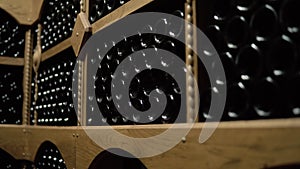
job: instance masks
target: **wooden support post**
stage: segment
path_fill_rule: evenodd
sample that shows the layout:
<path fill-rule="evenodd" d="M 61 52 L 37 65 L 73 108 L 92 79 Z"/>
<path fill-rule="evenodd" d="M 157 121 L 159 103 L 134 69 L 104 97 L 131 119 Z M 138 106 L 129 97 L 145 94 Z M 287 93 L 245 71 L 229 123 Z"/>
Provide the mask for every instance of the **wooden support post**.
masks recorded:
<path fill-rule="evenodd" d="M 84 126 L 86 126 L 86 101 L 87 95 L 86 97 L 87 89 L 86 91 L 87 75 L 87 57 L 85 57 L 84 60 L 78 60 L 78 97 L 78 117 L 79 125 Z"/>
<path fill-rule="evenodd" d="M 32 48 L 33 44 L 32 37 L 32 31 L 30 30 L 28 30 L 25 35 L 25 44 L 24 55 L 25 53 L 24 60 L 24 64 L 23 83 L 23 108 L 22 106 L 23 125 L 27 125 L 30 124 L 30 114 L 31 88 L 32 70 Z"/>
<path fill-rule="evenodd" d="M 196 27 L 192 25 L 196 25 L 196 1 L 194 0 L 188 0 L 185 4 L 185 18 L 187 22 L 185 28 L 186 50 L 186 65 L 188 72 L 187 70 L 186 81 L 186 86 L 187 92 L 186 96 L 187 106 L 187 122 L 191 122 L 198 121 L 197 115 L 199 104 L 198 106 L 199 101 L 198 94 L 198 86 L 193 82 L 197 82 L 198 76 L 198 59 L 197 54 L 191 49 L 197 49 L 197 27 Z"/>
<path fill-rule="evenodd" d="M 44 1 L 42 0 L 0 0 L 0 8 L 4 10 L 16 19 L 18 22 L 19 23 L 23 25 L 31 25 L 35 23 L 38 19 L 40 15 L 41 8 Z"/>

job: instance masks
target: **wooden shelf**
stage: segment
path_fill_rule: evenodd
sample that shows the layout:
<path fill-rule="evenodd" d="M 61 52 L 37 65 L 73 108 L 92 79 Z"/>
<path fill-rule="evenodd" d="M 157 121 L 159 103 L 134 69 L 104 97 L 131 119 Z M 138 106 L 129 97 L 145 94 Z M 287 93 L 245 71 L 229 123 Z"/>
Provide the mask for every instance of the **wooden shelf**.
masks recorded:
<path fill-rule="evenodd" d="M 140 159 L 148 169 L 157 168 L 172 169 L 189 168 L 193 169 L 200 168 L 229 168 L 258 169 L 285 164 L 299 163 L 300 143 L 300 118 L 292 119 L 279 119 L 246 121 L 221 122 L 215 132 L 209 140 L 202 144 L 198 142 L 199 135 L 203 127 L 204 123 L 196 123 L 187 136 L 185 142 L 181 142 L 172 149 L 165 153 L 154 157 Z M 0 147 L 17 158 L 25 158 L 30 160 L 34 160 L 35 154 L 40 144 L 47 140 L 53 142 L 61 152 L 66 162 L 67 168 L 88 168 L 91 162 L 103 149 L 94 143 L 80 126 L 68 127 L 25 126 L 23 125 L 0 125 Z M 146 125 L 118 126 L 112 127 L 119 132 L 134 137 L 144 138 L 159 134 L 171 126 L 167 124 L 162 125 Z M 104 135 L 100 138 L 113 140 L 110 135 L 105 135 L 105 131 L 108 127 L 90 127 L 102 130 Z M 178 129 L 185 127 L 179 124 Z M 167 166 L 164 162 L 169 161 Z"/>
<path fill-rule="evenodd" d="M 3 65 L 7 65 L 20 66 L 24 66 L 24 58 L 18 58 L 6 56 L 0 56 L 0 64 Z"/>

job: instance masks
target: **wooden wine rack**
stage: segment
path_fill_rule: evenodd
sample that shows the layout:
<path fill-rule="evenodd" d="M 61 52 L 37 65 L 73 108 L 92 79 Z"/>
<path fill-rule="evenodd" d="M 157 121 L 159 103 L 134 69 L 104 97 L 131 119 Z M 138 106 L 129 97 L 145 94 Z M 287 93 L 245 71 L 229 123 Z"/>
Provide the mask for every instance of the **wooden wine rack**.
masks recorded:
<path fill-rule="evenodd" d="M 202 144 L 198 142 L 200 132 L 203 127 L 204 123 L 196 123 L 185 139 L 169 151 L 154 157 L 140 159 L 148 169 L 153 169 L 159 168 L 168 169 L 172 169 L 189 168 L 193 169 L 202 168 L 210 168 L 215 169 L 222 168 L 231 169 L 229 168 L 258 169 L 280 165 L 300 163 L 300 118 L 292 119 L 279 119 L 247 121 L 221 122 L 215 132 L 209 140 Z M 0 125 L 0 147 L 18 159 L 25 159 L 33 161 L 36 153 L 40 145 L 45 141 L 50 141 L 56 145 L 60 151 L 66 163 L 67 169 L 87 169 L 92 161 L 103 149 L 93 142 L 87 135 L 81 126 L 67 127 L 34 126 L 26 124 L 21 125 Z M 36 22 L 39 17 L 43 0 L 0 0 L 0 7 L 6 11 L 16 19 L 20 24 L 31 25 Z M 124 5 L 120 7 L 91 25 L 93 34 L 146 5 L 156 0 L 131 0 Z M 167 123 L 161 125 L 113 126 L 114 129 L 123 134 L 135 137 L 144 137 L 144 138 L 158 134 L 170 127 Z M 71 37 L 42 53 L 42 61 L 46 60 L 66 49 L 72 46 Z M 33 65 L 25 61 L 26 58 L 17 58 L 0 56 L 0 64 L 20 66 Z M 196 22 L 196 0 L 187 0 L 185 5 L 186 11 L 186 15 L 192 16 L 192 20 Z M 186 55 L 193 55 L 193 69 L 196 74 L 198 70 L 196 57 L 186 49 Z M 84 6 L 88 15 L 88 0 L 84 0 Z M 23 116 L 28 117 L 30 112 L 27 110 L 23 112 Z M 111 135 L 103 135 L 103 139 L 111 139 Z M 96 127 L 100 130 L 107 130 L 107 127 Z M 192 116 L 189 111 L 190 107 L 188 107 L 188 118 Z M 24 51 L 31 50 L 29 44 Z M 78 31 L 75 28 L 72 36 Z M 186 36 L 192 32 L 186 31 Z M 194 38 L 193 45 L 197 44 Z M 87 97 L 82 94 L 83 100 Z M 80 46 L 82 43 L 74 43 Z M 81 69 L 83 74 L 85 69 Z M 190 64 L 189 60 L 186 64 Z"/>

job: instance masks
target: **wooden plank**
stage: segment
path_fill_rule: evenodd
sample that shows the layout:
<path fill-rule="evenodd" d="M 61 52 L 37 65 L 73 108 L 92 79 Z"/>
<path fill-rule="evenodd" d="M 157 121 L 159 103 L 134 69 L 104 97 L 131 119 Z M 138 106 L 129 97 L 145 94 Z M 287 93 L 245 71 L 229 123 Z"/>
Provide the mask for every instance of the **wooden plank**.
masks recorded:
<path fill-rule="evenodd" d="M 120 7 L 116 9 L 107 15 L 92 24 L 92 30 L 93 34 L 102 29 L 108 26 L 126 16 L 130 14 L 140 8 L 153 1 L 154 0 L 131 0 L 129 1 Z"/>
<path fill-rule="evenodd" d="M 300 161 L 300 119 L 285 119 L 281 120 L 266 120 L 250 121 L 228 122 L 222 122 L 211 138 L 206 142 L 200 145 L 198 141 L 199 135 L 203 126 L 203 123 L 196 124 L 187 136 L 186 141 L 180 143 L 170 151 L 155 157 L 141 159 L 147 168 L 153 168 L 176 169 L 189 168 L 193 169 L 204 168 L 212 169 L 227 168 L 259 169 L 268 166 L 274 166 L 282 164 L 296 163 Z M 95 156 L 103 150 L 87 137 L 83 130 L 78 131 L 79 136 L 76 143 L 77 150 L 76 157 L 76 163 L 78 168 L 88 168 Z M 149 137 L 160 133 L 167 129 L 170 125 L 147 125 L 145 126 L 119 126 L 113 127 L 120 133 L 136 137 Z M 111 139 L 109 135 L 101 136 L 106 139 Z M 106 127 L 101 127 L 100 130 L 106 130 Z"/>
<path fill-rule="evenodd" d="M 20 125 L 0 125 L 0 148 L 4 150 L 13 156 L 14 158 L 19 159 L 24 159 L 25 155 L 25 137 L 24 126 Z"/>
<path fill-rule="evenodd" d="M 61 52 L 69 47 L 71 47 L 71 37 L 68 38 L 55 46 L 42 53 L 42 59 L 40 60 L 44 61 Z"/>
<path fill-rule="evenodd" d="M 24 64 L 24 58 L 17 58 L 6 56 L 0 56 L 0 64 L 2 65 L 6 65 L 19 66 L 23 66 Z"/>
<path fill-rule="evenodd" d="M 171 150 L 161 155 L 149 158 L 140 159 L 147 168 L 181 169 L 186 168 L 196 169 L 200 168 L 217 169 L 229 169 L 233 168 L 254 169 L 260 169 L 269 166 L 275 166 L 285 164 L 300 163 L 300 118 L 294 119 L 263 120 L 251 121 L 222 122 L 216 131 L 209 140 L 201 145 L 198 141 L 199 135 L 203 127 L 203 123 L 197 123 L 189 133 L 186 138 L 186 142 L 181 142 Z M 87 135 L 81 127 L 60 127 L 24 126 L 0 125 L 0 147 L 18 158 L 24 158 L 22 154 L 24 150 L 25 145 L 23 141 L 25 137 L 29 145 L 26 152 L 28 159 L 33 160 L 36 152 L 41 143 L 47 140 L 51 141 L 58 147 L 64 158 L 68 168 L 88 168 L 93 159 L 104 150 L 94 143 Z M 169 128 L 169 124 L 163 125 L 151 125 L 115 126 L 114 129 L 123 134 L 134 137 L 147 137 L 159 134 Z M 110 135 L 103 134 L 101 138 L 113 141 Z M 110 127 L 87 127 L 94 128 L 105 131 Z M 178 130 L 182 129 L 184 125 L 178 125 Z"/>
<path fill-rule="evenodd" d="M 33 161 L 40 145 L 45 141 L 49 141 L 56 145 L 65 161 L 66 166 L 71 169 L 76 168 L 75 164 L 76 158 L 75 141 L 76 135 L 76 131 L 77 127 L 53 127 L 33 126 L 28 126 L 27 128 L 26 126 L 27 136 L 26 135 L 29 145 L 28 143 L 29 160 Z"/>
<path fill-rule="evenodd" d="M 27 25 L 31 25 L 38 20 L 40 13 L 41 8 L 44 0 L 0 0 L 0 8 L 4 9 L 4 10 L 17 20 L 20 24 Z"/>
<path fill-rule="evenodd" d="M 100 147 L 90 139 L 82 129 L 80 129 L 77 131 L 78 137 L 76 140 L 76 167 L 79 169 L 88 168 L 92 161 L 99 153 L 103 151 L 104 150 Z"/>

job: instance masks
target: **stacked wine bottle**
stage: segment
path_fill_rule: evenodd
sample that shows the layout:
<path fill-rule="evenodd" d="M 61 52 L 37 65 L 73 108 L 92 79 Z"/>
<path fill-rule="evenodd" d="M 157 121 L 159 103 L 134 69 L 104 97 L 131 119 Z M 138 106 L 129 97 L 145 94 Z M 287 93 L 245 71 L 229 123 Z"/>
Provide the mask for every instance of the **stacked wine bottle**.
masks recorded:
<path fill-rule="evenodd" d="M 64 51 L 41 63 L 38 73 L 37 83 L 38 87 L 38 100 L 34 102 L 35 83 L 33 78 L 32 85 L 32 91 L 31 118 L 31 123 L 35 123 L 34 118 L 34 111 L 38 112 L 37 113 L 37 124 L 42 125 L 69 126 L 77 125 L 77 119 L 76 114 L 74 108 L 72 97 L 72 81 L 74 68 L 76 60 L 74 53 L 70 47 Z"/>
<path fill-rule="evenodd" d="M 117 43 L 113 42 L 108 42 L 104 44 L 109 50 L 105 55 L 101 56 L 99 49 L 94 49 L 98 52 L 97 56 L 90 57 L 91 64 L 96 63 L 97 59 L 102 60 L 98 68 L 95 78 L 95 90 L 96 98 L 88 96 L 87 110 L 88 114 L 87 121 L 87 125 L 101 125 L 105 123 L 112 125 L 135 124 L 144 124 L 141 118 L 142 114 L 121 114 L 120 109 L 127 113 L 126 107 L 133 107 L 137 110 L 143 112 L 149 110 L 151 106 L 149 99 L 151 91 L 155 91 L 160 94 L 166 94 L 167 102 L 165 109 L 156 113 L 161 113 L 160 115 L 154 114 L 147 117 L 147 123 L 153 123 L 157 124 L 166 123 L 173 123 L 181 112 L 180 113 L 181 99 L 181 90 L 172 75 L 164 71 L 154 68 L 150 60 L 144 59 L 145 64 L 137 63 L 131 55 L 135 53 L 141 56 L 147 58 L 142 50 L 150 48 L 154 51 L 158 51 L 160 49 L 174 53 L 184 64 L 185 58 L 185 46 L 180 42 L 171 36 L 167 36 L 155 34 L 155 31 L 158 26 L 170 26 L 171 24 L 169 18 L 162 18 L 162 19 L 150 25 L 145 25 L 144 29 L 154 33 L 141 34 L 140 32 L 133 36 L 124 38 L 123 40 Z M 117 85 L 113 83 L 113 79 L 117 79 L 118 82 L 125 82 L 120 85 L 124 86 L 124 90 L 128 91 L 127 95 L 125 96 L 118 94 L 112 95 L 111 91 Z M 180 67 L 174 67 L 174 63 L 172 59 L 160 59 L 161 65 L 171 68 L 180 69 Z M 184 25 L 178 29 L 168 29 L 173 36 L 184 36 Z M 102 120 L 93 118 L 99 116 L 95 115 L 99 113 L 96 109 L 92 104 L 92 100 L 96 100 L 99 108 L 103 116 Z M 119 103 L 128 96 L 130 100 L 127 106 L 119 108 Z M 120 63 L 124 60 L 129 58 L 130 66 L 120 68 Z M 129 84 L 125 84 L 126 78 L 130 77 L 133 76 L 133 80 Z M 173 13 L 183 18 L 183 12 L 178 10 Z M 115 73 L 117 68 L 121 70 L 122 68 L 122 72 L 118 78 Z M 158 52 L 154 52 L 154 57 L 162 58 Z M 129 85 L 129 92 L 126 88 L 125 85 Z M 185 64 L 181 70 L 185 72 Z M 157 98 L 156 102 L 161 102 Z M 133 68 L 133 71 L 128 70 Z"/>
<path fill-rule="evenodd" d="M 22 81 L 23 77 L 22 76 L 23 67 L 12 66 L 8 66 L 0 65 L 0 93 L 1 97 L 0 104 L 0 124 L 22 124 L 22 109 L 23 97 Z"/>
<path fill-rule="evenodd" d="M 216 49 L 224 67 L 227 80 L 227 100 L 222 120 L 245 120 L 267 118 L 275 118 L 296 117 L 300 117 L 300 92 L 299 85 L 300 77 L 299 72 L 300 50 L 300 15 L 299 11 L 300 5 L 299 1 L 295 0 L 252 0 L 248 1 L 232 0 L 219 0 L 213 2 L 210 6 L 213 8 L 206 14 L 205 23 L 200 24 L 204 32 L 211 41 Z M 219 82 L 212 84 L 207 84 L 207 73 L 205 78 L 199 76 L 199 81 L 202 86 L 199 116 L 201 121 L 208 119 L 214 120 L 214 118 L 208 115 L 210 104 L 211 93 L 217 91 L 218 86 L 224 84 Z M 208 56 L 213 53 L 208 52 Z M 200 2 L 198 7 L 200 8 Z"/>
<path fill-rule="evenodd" d="M 108 14 L 119 7 L 125 4 L 128 0 L 90 0 L 89 3 L 89 19 L 90 23 L 94 23 L 95 22 L 104 16 Z"/>
<path fill-rule="evenodd" d="M 16 20 L 11 16 L 1 9 L 0 10 L 0 17 L 1 15 L 0 24 L 0 56 L 18 57 L 22 57 L 24 56 L 25 36 L 25 31 L 24 26 L 18 24 Z"/>
<path fill-rule="evenodd" d="M 36 168 L 37 169 L 51 169 L 55 168 L 60 169 L 67 169 L 65 162 L 59 150 L 56 146 L 56 145 L 49 141 L 44 141 L 40 146 L 35 157 L 34 163 Z"/>
<path fill-rule="evenodd" d="M 46 0 L 44 3 L 42 12 L 41 16 L 42 32 L 41 36 L 42 44 L 42 51 L 44 51 L 56 45 L 71 36 L 76 19 L 77 15 L 80 11 L 80 0 L 67 0 L 63 1 L 55 0 Z"/>
<path fill-rule="evenodd" d="M 34 162 L 32 161 L 27 160 L 23 159 L 15 159 L 12 155 L 5 151 L 0 148 L 0 168 L 3 169 L 51 169 L 55 168 L 60 169 L 65 169 L 67 168 L 64 160 L 59 150 L 56 146 L 56 145 L 49 141 L 44 141 L 40 146 L 35 156 L 35 158 Z"/>

